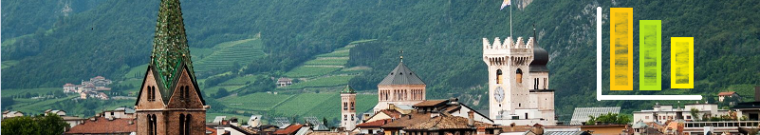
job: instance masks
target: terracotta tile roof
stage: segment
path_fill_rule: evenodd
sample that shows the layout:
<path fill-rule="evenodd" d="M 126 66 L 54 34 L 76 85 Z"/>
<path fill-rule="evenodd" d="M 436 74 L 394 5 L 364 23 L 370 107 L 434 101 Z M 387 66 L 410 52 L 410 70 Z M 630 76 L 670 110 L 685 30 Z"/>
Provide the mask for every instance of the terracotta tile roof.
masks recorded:
<path fill-rule="evenodd" d="M 367 128 L 371 128 L 380 127 L 391 122 L 392 119 L 384 119 L 382 120 L 378 120 L 370 122 L 362 123 L 356 126 L 356 127 Z"/>
<path fill-rule="evenodd" d="M 353 135 L 356 133 L 352 132 L 336 132 L 322 131 L 313 131 L 315 132 L 311 132 L 306 135 L 346 135 L 348 133 L 348 135 Z"/>
<path fill-rule="evenodd" d="M 404 130 L 430 130 L 435 129 L 435 130 L 458 129 L 474 129 L 475 127 L 486 128 L 490 128 L 495 127 L 489 124 L 475 121 L 473 121 L 473 126 L 468 126 L 468 118 L 456 116 L 446 115 L 448 114 L 442 114 L 442 115 L 431 118 L 426 121 L 405 127 Z"/>
<path fill-rule="evenodd" d="M 297 131 L 302 127 L 304 126 L 300 124 L 294 124 L 289 126 L 284 129 L 275 131 L 273 134 L 280 135 L 294 134 Z"/>
<path fill-rule="evenodd" d="M 402 114 L 400 114 L 402 113 L 396 110 L 386 109 L 387 110 L 382 110 L 380 111 L 388 115 L 392 118 L 397 118 L 401 117 Z"/>
<path fill-rule="evenodd" d="M 87 120 L 83 123 L 79 125 L 72 128 L 66 134 L 97 134 L 120 133 L 125 133 L 136 132 L 136 124 L 134 123 L 130 124 L 130 121 L 134 122 L 134 119 L 120 119 L 108 120 L 103 117 L 98 117 L 95 121 Z"/>
<path fill-rule="evenodd" d="M 729 91 L 727 92 L 721 92 L 717 95 L 722 96 L 730 96 L 734 94 L 735 94 L 737 93 L 733 91 Z"/>
<path fill-rule="evenodd" d="M 384 128 L 403 128 L 412 125 L 424 122 L 431 118 L 429 113 L 411 113 L 403 117 L 393 120 L 389 123 L 383 126 L 380 127 Z"/>
<path fill-rule="evenodd" d="M 207 134 L 209 135 L 216 135 L 217 134 L 217 130 L 213 128 L 206 126 L 206 131 L 211 133 Z"/>
<path fill-rule="evenodd" d="M 421 102 L 414 105 L 412 106 L 415 107 L 429 107 L 438 106 L 442 104 L 444 104 L 449 100 L 428 100 Z"/>

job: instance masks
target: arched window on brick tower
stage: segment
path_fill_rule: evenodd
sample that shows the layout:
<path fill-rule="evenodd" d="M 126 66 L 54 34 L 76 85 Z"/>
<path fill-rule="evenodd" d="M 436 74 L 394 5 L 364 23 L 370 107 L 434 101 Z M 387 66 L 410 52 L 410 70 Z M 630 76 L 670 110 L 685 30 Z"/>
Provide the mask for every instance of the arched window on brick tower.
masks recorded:
<path fill-rule="evenodd" d="M 523 73 L 521 69 L 518 68 L 516 71 L 516 78 L 515 78 L 517 83 L 522 83 L 522 77 Z"/>
<path fill-rule="evenodd" d="M 191 132 L 192 127 L 191 126 L 192 116 L 191 114 L 187 114 L 185 118 L 187 119 L 183 122 L 185 122 L 184 126 L 185 125 L 184 131 L 185 135 L 189 135 L 193 134 Z"/>
<path fill-rule="evenodd" d="M 496 73 L 496 84 L 501 84 L 502 80 L 502 73 L 501 69 L 498 69 Z"/>
<path fill-rule="evenodd" d="M 185 122 L 185 116 L 184 114 L 180 114 L 179 121 L 179 133 L 180 135 L 184 135 L 185 134 L 184 129 L 186 128 L 185 125 L 186 127 Z"/>

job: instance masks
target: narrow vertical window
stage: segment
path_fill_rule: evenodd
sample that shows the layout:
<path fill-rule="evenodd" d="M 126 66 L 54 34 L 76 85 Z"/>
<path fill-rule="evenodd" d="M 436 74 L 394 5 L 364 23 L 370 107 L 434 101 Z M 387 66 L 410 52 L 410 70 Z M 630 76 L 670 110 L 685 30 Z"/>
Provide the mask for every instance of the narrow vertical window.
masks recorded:
<path fill-rule="evenodd" d="M 518 68 L 516 71 L 516 78 L 515 78 L 517 83 L 522 83 L 522 77 L 523 73 L 521 69 Z"/>
<path fill-rule="evenodd" d="M 185 124 L 185 135 L 189 135 L 193 134 L 191 132 L 192 126 L 191 121 L 192 123 L 192 116 L 191 114 L 187 114 L 185 118 L 186 118 L 185 122 L 184 126 Z"/>
<path fill-rule="evenodd" d="M 502 80 L 502 72 L 499 68 L 496 73 L 496 84 L 501 84 Z"/>
<path fill-rule="evenodd" d="M 185 122 L 185 116 L 184 114 L 180 114 L 179 119 L 179 133 L 180 135 L 184 135 L 185 133 L 184 134 Z"/>

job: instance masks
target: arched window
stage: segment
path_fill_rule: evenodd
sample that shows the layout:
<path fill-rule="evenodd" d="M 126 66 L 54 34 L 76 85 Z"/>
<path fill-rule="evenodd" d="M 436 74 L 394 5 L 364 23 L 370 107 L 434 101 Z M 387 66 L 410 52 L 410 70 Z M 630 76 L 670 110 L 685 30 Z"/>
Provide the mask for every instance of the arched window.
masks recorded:
<path fill-rule="evenodd" d="M 184 114 L 180 114 L 179 121 L 179 133 L 180 135 L 184 135 L 185 133 L 184 134 L 185 124 L 185 116 Z"/>
<path fill-rule="evenodd" d="M 355 120 L 354 115 L 355 114 L 351 114 L 351 121 L 354 121 Z"/>
<path fill-rule="evenodd" d="M 192 119 L 192 115 L 191 114 L 187 114 L 185 118 L 187 119 L 183 122 L 185 122 L 184 126 L 185 124 L 185 132 L 184 130 L 185 135 L 189 135 L 193 134 L 191 132 L 192 127 L 191 123 Z"/>
<path fill-rule="evenodd" d="M 355 110 L 355 109 L 354 105 L 355 106 L 354 102 L 350 102 L 352 103 L 350 105 L 352 106 L 350 106 L 351 110 Z"/>
<path fill-rule="evenodd" d="M 522 83 L 522 77 L 523 73 L 521 69 L 518 68 L 516 71 L 516 78 L 515 78 L 517 83 Z"/>
<path fill-rule="evenodd" d="M 496 72 L 496 84 L 501 84 L 502 80 L 502 72 L 499 68 Z"/>
<path fill-rule="evenodd" d="M 184 95 L 183 95 L 186 100 L 188 100 L 190 98 L 189 95 L 189 86 L 185 86 L 184 93 Z"/>
<path fill-rule="evenodd" d="M 149 123 L 152 123 L 149 125 L 151 125 L 149 133 L 151 135 L 156 135 L 157 133 L 157 120 L 155 114 L 151 114 L 149 119 L 151 119 L 153 120 Z"/>
<path fill-rule="evenodd" d="M 148 135 L 154 135 L 152 131 L 153 131 L 153 121 L 154 121 L 149 113 L 146 117 L 147 117 L 148 121 Z M 149 87 L 148 87 L 149 89 L 151 88 Z"/>
<path fill-rule="evenodd" d="M 147 89 L 147 93 L 148 101 L 153 101 L 152 98 L 153 98 L 152 95 L 153 95 L 152 86 L 148 86 Z"/>
<path fill-rule="evenodd" d="M 343 110 L 348 110 L 348 106 L 346 102 L 344 102 L 343 105 Z"/>
<path fill-rule="evenodd" d="M 345 116 L 343 117 L 345 122 L 347 119 L 347 115 L 343 115 Z"/>

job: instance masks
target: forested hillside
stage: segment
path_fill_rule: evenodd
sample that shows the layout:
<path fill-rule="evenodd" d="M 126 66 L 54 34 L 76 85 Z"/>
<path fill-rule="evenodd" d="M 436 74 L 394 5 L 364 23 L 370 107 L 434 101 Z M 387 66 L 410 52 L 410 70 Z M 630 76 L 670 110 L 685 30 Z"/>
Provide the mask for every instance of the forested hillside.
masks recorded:
<path fill-rule="evenodd" d="M 498 10 L 501 0 L 434 0 L 402 1 L 370 0 L 364 1 L 342 0 L 277 1 L 263 0 L 241 1 L 223 0 L 217 1 L 183 0 L 182 9 L 190 47 L 203 49 L 192 50 L 195 59 L 211 55 L 197 52 L 228 42 L 261 37 L 263 54 L 240 65 L 197 72 L 199 78 L 220 78 L 219 74 L 262 74 L 279 76 L 322 54 L 332 52 L 354 41 L 373 38 L 377 40 L 350 48 L 350 58 L 345 67 L 365 66 L 369 69 L 351 79 L 350 84 L 358 90 L 374 91 L 378 82 L 399 63 L 399 56 L 403 54 L 405 64 L 428 84 L 428 99 L 459 97 L 478 109 L 489 100 L 477 96 L 486 96 L 486 68 L 482 60 L 482 38 L 509 37 L 509 9 Z M 662 92 L 617 92 L 611 94 L 683 94 L 715 95 L 719 91 L 747 88 L 752 85 L 760 85 L 760 14 L 760 1 L 749 0 L 733 1 L 704 1 L 696 0 L 674 1 L 585 1 L 514 0 L 513 19 L 514 36 L 528 37 L 533 35 L 532 26 L 536 26 L 540 46 L 550 52 L 551 88 L 556 89 L 556 107 L 561 119 L 566 120 L 574 107 L 585 106 L 622 106 L 624 112 L 650 107 L 653 102 L 635 101 L 613 101 L 595 102 L 595 76 L 594 13 L 597 6 L 603 7 L 606 20 L 609 7 L 634 7 L 634 20 L 663 20 L 663 61 L 669 61 L 669 37 L 682 36 L 695 36 L 695 71 L 697 83 L 694 90 L 668 90 L 665 84 Z M 2 36 L 2 89 L 15 88 L 59 87 L 63 84 L 99 75 L 111 78 L 123 77 L 132 68 L 147 64 L 155 27 L 159 1 L 151 0 L 121 1 L 70 1 L 73 12 L 65 16 L 58 12 L 63 6 L 50 2 L 2 1 L 3 32 Z M 669 65 L 664 63 L 662 75 L 669 75 Z M 634 30 L 634 49 L 638 43 L 638 32 Z M 669 82 L 668 76 L 663 76 L 663 82 Z M 606 22 L 603 31 L 610 31 Z"/>

